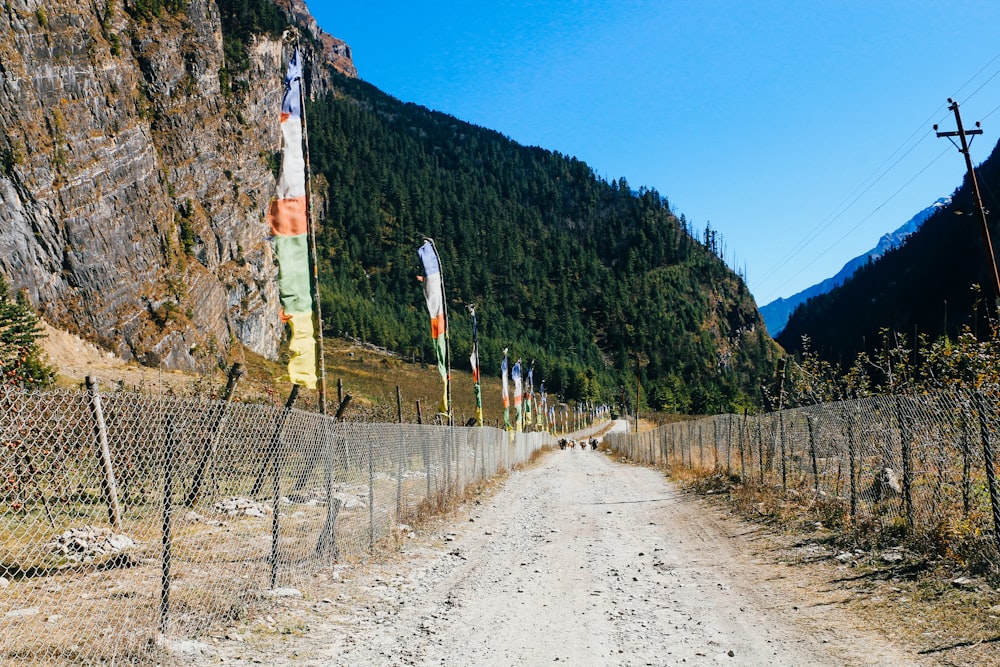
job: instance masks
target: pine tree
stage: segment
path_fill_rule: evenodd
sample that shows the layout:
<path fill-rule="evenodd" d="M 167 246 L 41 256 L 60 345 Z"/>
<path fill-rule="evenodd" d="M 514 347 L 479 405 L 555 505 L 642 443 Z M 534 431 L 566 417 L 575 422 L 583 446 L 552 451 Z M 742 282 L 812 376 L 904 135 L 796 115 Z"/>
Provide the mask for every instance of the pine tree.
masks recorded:
<path fill-rule="evenodd" d="M 17 386 L 44 387 L 50 385 L 54 378 L 55 370 L 44 362 L 38 340 L 45 336 L 38 319 L 24 293 L 19 293 L 15 299 L 11 299 L 8 282 L 0 275 L 0 374 L 3 384 Z"/>

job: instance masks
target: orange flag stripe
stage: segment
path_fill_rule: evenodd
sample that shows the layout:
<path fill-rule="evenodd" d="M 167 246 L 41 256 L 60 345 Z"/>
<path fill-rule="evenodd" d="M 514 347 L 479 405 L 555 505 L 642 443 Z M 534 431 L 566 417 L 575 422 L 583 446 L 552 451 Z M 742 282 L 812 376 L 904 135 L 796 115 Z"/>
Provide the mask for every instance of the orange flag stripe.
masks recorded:
<path fill-rule="evenodd" d="M 305 196 L 273 200 L 267 215 L 268 222 L 274 236 L 295 236 L 306 234 L 308 230 L 307 225 L 306 202 Z"/>
<path fill-rule="evenodd" d="M 441 313 L 431 320 L 431 326 L 432 338 L 437 338 L 445 333 L 446 327 L 445 315 Z"/>

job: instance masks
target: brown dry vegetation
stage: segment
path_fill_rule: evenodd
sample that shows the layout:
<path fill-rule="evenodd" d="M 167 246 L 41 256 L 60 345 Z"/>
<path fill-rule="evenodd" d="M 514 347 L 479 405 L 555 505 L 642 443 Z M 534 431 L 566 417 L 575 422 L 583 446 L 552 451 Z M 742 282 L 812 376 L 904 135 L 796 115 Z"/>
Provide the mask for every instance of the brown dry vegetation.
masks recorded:
<path fill-rule="evenodd" d="M 433 364 L 410 364 L 386 351 L 340 339 L 326 339 L 324 347 L 327 384 L 327 411 L 333 413 L 338 407 L 338 380 L 344 393 L 353 396 L 344 418 L 352 420 L 395 422 L 397 418 L 396 386 L 400 390 L 403 422 L 417 422 L 416 403 L 420 403 L 423 423 L 432 423 L 441 391 L 441 380 Z M 219 396 L 225 387 L 227 376 L 222 368 L 198 374 L 161 370 L 125 361 L 78 337 L 45 324 L 46 337 L 40 342 L 48 360 L 57 370 L 57 387 L 80 388 L 87 376 L 96 377 L 105 391 L 122 389 L 153 393 L 165 392 L 186 395 Z M 265 359 L 245 349 L 235 350 L 229 361 L 242 363 L 245 373 L 236 388 L 236 400 L 282 405 L 291 387 L 279 379 L 284 372 L 282 363 Z M 456 423 L 463 423 L 475 413 L 472 377 L 468 371 L 452 370 L 452 396 Z M 485 368 L 481 384 L 486 425 L 496 424 L 501 415 L 500 384 L 498 376 Z M 317 391 L 300 391 L 295 407 L 310 411 L 319 409 Z"/>

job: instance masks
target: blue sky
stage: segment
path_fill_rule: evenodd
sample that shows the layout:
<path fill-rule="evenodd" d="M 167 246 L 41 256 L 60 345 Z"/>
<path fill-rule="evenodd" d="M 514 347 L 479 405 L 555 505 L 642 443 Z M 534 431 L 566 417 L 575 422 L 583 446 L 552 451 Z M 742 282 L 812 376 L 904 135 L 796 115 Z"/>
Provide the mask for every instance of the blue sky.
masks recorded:
<path fill-rule="evenodd" d="M 966 169 L 961 154 L 945 139 L 936 139 L 932 125 L 955 129 L 947 98 L 957 99 L 967 129 L 982 120 L 984 134 L 973 141 L 971 153 L 976 165 L 987 158 L 1000 134 L 1000 1 L 962 1 L 589 0 L 335 2 L 312 0 L 310 9 L 323 29 L 350 44 L 359 76 L 391 95 L 500 132 L 516 141 L 576 156 L 608 180 L 624 177 L 632 188 L 653 187 L 699 231 L 709 224 L 721 235 L 726 262 L 743 274 L 760 307 L 834 275 L 846 261 L 876 245 L 877 239 L 959 185 Z"/>

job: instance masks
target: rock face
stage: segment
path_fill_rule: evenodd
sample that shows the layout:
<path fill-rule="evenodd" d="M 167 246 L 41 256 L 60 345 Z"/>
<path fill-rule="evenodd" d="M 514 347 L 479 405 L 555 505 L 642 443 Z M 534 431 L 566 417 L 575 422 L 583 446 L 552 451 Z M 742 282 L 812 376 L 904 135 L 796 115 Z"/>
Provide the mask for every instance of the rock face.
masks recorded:
<path fill-rule="evenodd" d="M 26 289 L 32 302 L 50 322 L 86 337 L 125 358 L 187 371 L 213 364 L 237 341 L 268 357 L 275 357 L 281 328 L 274 265 L 264 213 L 275 187 L 274 161 L 279 146 L 278 117 L 288 47 L 263 37 L 251 45 L 250 66 L 237 86 L 225 87 L 219 76 L 225 69 L 220 15 L 214 0 L 189 0 L 183 11 L 150 19 L 130 15 L 119 0 L 84 4 L 71 0 L 11 0 L 0 6 L 0 269 L 14 290 Z M 323 45 L 327 63 L 353 75 L 348 46 L 319 32 L 301 1 L 286 7 Z M 306 52 L 307 61 L 325 58 Z"/>

